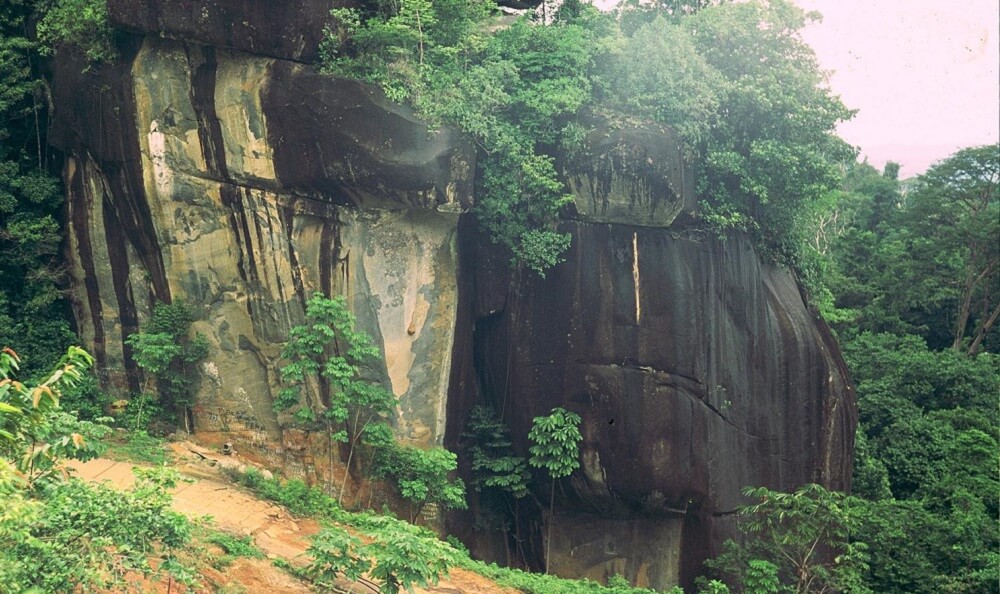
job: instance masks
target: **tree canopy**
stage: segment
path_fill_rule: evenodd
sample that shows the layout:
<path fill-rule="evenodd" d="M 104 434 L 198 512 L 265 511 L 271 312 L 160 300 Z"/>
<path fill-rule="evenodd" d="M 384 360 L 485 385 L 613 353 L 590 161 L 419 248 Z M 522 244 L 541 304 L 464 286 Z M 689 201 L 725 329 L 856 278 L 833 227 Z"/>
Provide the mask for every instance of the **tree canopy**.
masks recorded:
<path fill-rule="evenodd" d="M 811 49 L 800 38 L 798 32 L 812 17 L 785 0 L 741 3 L 701 2 L 670 3 L 658 8 L 641 3 L 624 3 L 617 13 L 603 13 L 581 2 L 564 2 L 549 23 L 524 18 L 505 26 L 492 21 L 490 1 L 460 0 L 432 4 L 423 0 L 377 1 L 375 10 L 335 9 L 324 50 L 323 71 L 380 84 L 390 98 L 411 103 L 429 122 L 453 124 L 474 139 L 480 149 L 476 215 L 495 240 L 511 249 L 514 261 L 540 272 L 558 262 L 570 239 L 554 230 L 555 219 L 569 198 L 555 159 L 562 153 L 573 153 L 595 118 L 620 124 L 664 124 L 676 128 L 693 148 L 694 162 L 699 164 L 704 220 L 719 229 L 738 228 L 751 232 L 773 257 L 795 263 L 802 207 L 818 199 L 838 182 L 834 164 L 852 155 L 851 149 L 833 133 L 836 123 L 853 115 L 828 88 Z"/>

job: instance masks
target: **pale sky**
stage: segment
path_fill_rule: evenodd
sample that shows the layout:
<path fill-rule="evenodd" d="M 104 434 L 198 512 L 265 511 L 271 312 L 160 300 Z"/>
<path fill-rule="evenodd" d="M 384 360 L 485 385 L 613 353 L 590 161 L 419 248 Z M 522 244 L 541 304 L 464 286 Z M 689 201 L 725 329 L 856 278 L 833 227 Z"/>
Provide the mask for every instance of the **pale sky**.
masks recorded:
<path fill-rule="evenodd" d="M 824 20 L 803 30 L 803 38 L 814 47 L 822 68 L 833 71 L 829 85 L 848 107 L 860 110 L 853 120 L 839 126 L 839 134 L 862 152 L 872 165 L 881 168 L 888 159 L 902 163 L 901 179 L 922 173 L 929 165 L 964 147 L 998 142 L 1000 128 L 1000 3 L 996 0 L 964 0 L 957 2 L 918 0 L 792 0 L 804 9 L 822 12 Z"/>

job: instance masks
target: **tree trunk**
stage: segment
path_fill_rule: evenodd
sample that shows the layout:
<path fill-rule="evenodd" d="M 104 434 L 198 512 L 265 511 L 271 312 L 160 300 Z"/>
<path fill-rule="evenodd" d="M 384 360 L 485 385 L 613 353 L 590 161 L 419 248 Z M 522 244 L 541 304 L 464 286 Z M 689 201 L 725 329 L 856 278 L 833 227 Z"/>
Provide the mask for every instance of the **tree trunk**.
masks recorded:
<path fill-rule="evenodd" d="M 968 350 L 968 355 L 973 355 L 977 353 L 982 342 L 990 330 L 1000 317 L 1000 304 L 998 304 L 989 317 L 980 327 L 977 332 L 975 337 Z"/>
<path fill-rule="evenodd" d="M 550 515 L 548 524 L 546 529 L 547 535 L 546 540 L 545 563 L 545 574 L 549 574 L 550 564 L 551 536 L 552 532 L 552 525 L 554 522 L 554 489 L 555 479 L 553 478 L 551 482 L 550 495 L 550 505 L 549 509 Z"/>

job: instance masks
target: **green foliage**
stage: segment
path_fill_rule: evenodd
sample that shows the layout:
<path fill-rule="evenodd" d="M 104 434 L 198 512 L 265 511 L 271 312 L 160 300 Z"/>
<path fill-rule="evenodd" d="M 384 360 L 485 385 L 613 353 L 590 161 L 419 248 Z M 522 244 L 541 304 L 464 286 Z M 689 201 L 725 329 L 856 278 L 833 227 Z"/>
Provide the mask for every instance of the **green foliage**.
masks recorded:
<path fill-rule="evenodd" d="M 59 181 L 38 168 L 41 164 L 29 164 L 27 151 L 15 151 L 18 141 L 26 142 L 25 138 L 6 138 L 5 120 L 27 115 L 32 103 L 23 94 L 20 101 L 8 104 L 6 114 L 3 108 L 4 98 L 0 98 L 0 253 L 4 254 L 0 261 L 0 344 L 11 345 L 23 353 L 34 366 L 24 370 L 30 373 L 40 372 L 51 367 L 74 339 L 68 323 L 65 306 L 59 286 L 62 280 L 60 261 L 61 228 L 56 219 L 62 206 Z M 0 85 L 12 85 L 20 95 L 34 88 L 34 82 L 27 78 L 27 72 L 17 72 L 25 77 L 13 80 L 4 79 L 3 60 L 18 57 L 26 64 L 25 54 L 5 56 L 3 48 L 6 41 L 0 36 Z M 32 137 L 33 142 L 40 142 L 39 137 Z"/>
<path fill-rule="evenodd" d="M 386 521 L 384 526 L 372 534 L 376 539 L 367 547 L 368 553 L 375 562 L 369 575 L 381 582 L 381 590 L 390 594 L 397 594 L 402 588 L 411 591 L 414 585 L 426 587 L 437 584 L 440 575 L 447 573 L 449 566 L 453 564 L 455 552 L 449 545 L 412 525 L 394 521 Z"/>
<path fill-rule="evenodd" d="M 285 481 L 275 478 L 269 478 L 255 469 L 249 468 L 245 473 L 237 474 L 233 477 L 237 482 L 251 489 L 259 495 L 282 505 L 294 514 L 303 517 L 313 516 L 323 518 L 334 519 L 343 511 L 339 504 L 319 487 L 306 485 L 303 481 L 296 479 Z"/>
<path fill-rule="evenodd" d="M 304 574 L 310 579 L 323 591 L 332 591 L 339 576 L 353 581 L 358 579 L 370 570 L 370 560 L 360 555 L 362 544 L 360 540 L 341 528 L 331 526 L 327 526 L 314 536 L 307 551 L 312 560 L 306 568 Z"/>
<path fill-rule="evenodd" d="M 426 503 L 434 503 L 445 509 L 465 509 L 467 505 L 465 498 L 465 486 L 460 478 L 449 479 L 449 475 L 453 475 L 457 467 L 457 455 L 441 447 L 434 447 L 426 449 L 390 443 L 377 452 L 373 466 L 373 477 L 387 479 L 394 483 L 401 497 L 411 503 L 409 518 L 413 523 Z"/>
<path fill-rule="evenodd" d="M 195 321 L 194 313 L 190 307 L 182 302 L 178 301 L 173 303 L 156 305 L 148 322 L 142 326 L 139 333 L 129 336 L 125 341 L 132 349 L 132 359 L 156 380 L 156 385 L 162 408 L 175 408 L 189 433 L 193 428 L 190 424 L 190 408 L 194 402 L 198 376 L 197 363 L 208 354 L 208 342 L 204 335 L 197 333 L 192 339 L 189 326 Z M 136 422 L 140 422 L 142 416 L 141 411 L 137 411 Z"/>
<path fill-rule="evenodd" d="M 176 485 L 177 474 L 163 470 L 136 470 L 138 477 L 132 489 L 125 492 L 64 477 L 58 466 L 66 458 L 89 459 L 99 453 L 98 441 L 109 429 L 79 419 L 59 409 L 60 391 L 80 380 L 93 359 L 81 349 L 72 346 L 56 369 L 34 385 L 22 383 L 12 377 L 18 367 L 18 356 L 8 348 L 0 353 L 0 496 L 5 500 L 0 516 L 0 583 L 7 592 L 63 592 L 124 588 L 127 572 L 150 576 L 166 573 L 189 582 L 189 572 L 173 558 L 173 551 L 187 541 L 190 531 L 184 517 L 170 510 L 169 490 Z M 159 567 L 154 571 L 149 559 L 159 559 Z"/>
<path fill-rule="evenodd" d="M 608 74 L 612 99 L 622 112 L 639 114 L 675 128 L 690 142 L 696 145 L 706 140 L 719 109 L 722 89 L 726 86 L 721 74 L 706 62 L 695 46 L 694 38 L 688 30 L 660 15 L 623 40 Z"/>
<path fill-rule="evenodd" d="M 897 180 L 864 164 L 846 168 L 841 191 L 829 195 L 825 210 L 813 214 L 813 249 L 824 256 L 822 282 L 836 298 L 836 309 L 849 315 L 834 318 L 843 337 L 849 338 L 860 332 L 920 334 L 932 349 L 951 348 L 971 353 L 999 348 L 995 327 L 1000 311 L 1000 257 L 996 249 L 996 237 L 1000 236 L 1000 147 L 995 145 L 965 149 L 936 165 L 913 183 L 904 197 Z"/>
<path fill-rule="evenodd" d="M 706 565 L 727 572 L 741 592 L 786 592 L 805 593 L 834 591 L 849 592 L 870 592 L 862 579 L 867 566 L 866 544 L 853 540 L 860 526 L 856 500 L 814 484 L 802 486 L 793 493 L 782 493 L 763 488 L 746 488 L 743 493 L 758 502 L 740 508 L 740 525 L 749 537 L 743 545 L 727 540 L 724 554 Z"/>
<path fill-rule="evenodd" d="M 931 351 L 921 337 L 910 335 L 874 334 L 864 333 L 844 344 L 843 351 L 858 390 L 861 424 L 870 437 L 875 438 L 896 419 L 909 417 L 920 411 L 961 408 L 993 413 L 1000 388 L 1000 357 L 989 352 L 971 358 L 953 350 Z"/>
<path fill-rule="evenodd" d="M 572 580 L 549 575 L 531 573 L 512 568 L 500 567 L 494 564 L 488 564 L 463 558 L 458 561 L 457 565 L 493 579 L 500 585 L 516 589 L 527 594 L 655 594 L 651 589 L 630 587 L 624 579 L 614 575 L 606 586 L 586 579 Z M 683 594 L 682 590 L 677 588 L 668 590 L 667 594 Z"/>
<path fill-rule="evenodd" d="M 837 184 L 832 164 L 852 154 L 850 148 L 833 134 L 836 123 L 852 115 L 828 89 L 811 49 L 799 38 L 798 31 L 812 18 L 788 2 L 625 2 L 617 18 L 575 1 L 560 8 L 551 23 L 541 24 L 524 19 L 501 27 L 489 18 L 491 3 L 475 0 L 440 2 L 404 0 L 378 2 L 375 10 L 335 9 L 323 51 L 323 71 L 379 84 L 391 100 L 409 102 L 428 122 L 453 124 L 480 146 L 476 216 L 496 241 L 511 249 L 515 261 L 541 272 L 558 262 L 570 239 L 553 227 L 568 195 L 553 158 L 559 147 L 577 147 L 587 130 L 580 124 L 593 114 L 611 120 L 674 125 L 693 146 L 704 165 L 699 182 L 705 198 L 703 220 L 720 229 L 736 227 L 751 230 L 774 256 L 796 262 L 802 229 L 800 212 Z"/>
<path fill-rule="evenodd" d="M 107 445 L 107 450 L 105 454 L 108 458 L 157 466 L 163 466 L 171 460 L 163 439 L 151 435 L 144 430 L 138 429 L 123 432 L 120 430 L 105 440 Z"/>
<path fill-rule="evenodd" d="M 545 469 L 551 478 L 550 491 L 549 520 L 547 524 L 546 553 L 546 565 L 545 572 L 548 573 L 549 568 L 552 524 L 554 524 L 554 500 L 556 479 L 568 476 L 580 466 L 579 442 L 583 439 L 578 427 L 581 421 L 580 415 L 556 406 L 548 416 L 534 418 L 528 437 L 532 444 L 529 448 L 530 455 L 529 463 L 532 467 Z"/>
<path fill-rule="evenodd" d="M 719 580 L 714 579 L 710 580 L 699 578 L 698 583 L 699 587 L 698 594 L 729 594 L 730 590 L 727 584 Z"/>
<path fill-rule="evenodd" d="M 998 591 L 1000 558 L 996 533 L 996 517 L 992 515 L 964 489 L 959 488 L 953 495 L 946 497 L 945 510 L 938 510 L 928 502 L 888 500 L 864 503 L 861 529 L 858 536 L 870 544 L 871 560 L 866 580 L 873 591 L 890 594 L 927 594 L 943 592 L 994 593 Z"/>
<path fill-rule="evenodd" d="M 937 300 L 951 301 L 947 319 L 953 323 L 951 348 L 973 354 L 979 351 L 1000 316 L 1000 252 L 997 239 L 1000 231 L 1000 144 L 964 149 L 935 165 L 919 178 L 913 191 L 907 195 L 907 206 L 902 215 L 902 232 L 898 238 L 912 258 L 925 264 L 930 269 L 917 269 L 920 275 L 898 278 L 900 282 L 919 282 L 916 288 L 926 293 L 944 292 Z"/>
<path fill-rule="evenodd" d="M 756 559 L 751 559 L 747 565 L 746 571 L 743 577 L 743 585 L 747 594 L 777 594 L 779 591 L 778 566 L 768 561 Z"/>
<path fill-rule="evenodd" d="M 225 569 L 237 558 L 263 559 L 266 555 L 254 545 L 253 540 L 250 536 L 238 536 L 222 531 L 213 531 L 204 540 L 221 548 L 225 554 L 213 560 L 213 566 L 218 569 Z"/>
<path fill-rule="evenodd" d="M 812 50 L 801 39 L 798 32 L 814 17 L 785 1 L 773 2 L 726 3 L 705 9 L 681 21 L 680 26 L 690 33 L 698 53 L 723 79 L 719 94 L 719 116 L 713 123 L 706 142 L 700 190 L 707 198 L 708 214 L 728 218 L 732 226 L 749 228 L 773 254 L 787 260 L 797 259 L 801 225 L 800 216 L 808 204 L 836 186 L 838 180 L 832 164 L 852 156 L 851 149 L 833 133 L 836 123 L 853 115 L 824 85 L 824 74 L 819 68 Z"/>
<path fill-rule="evenodd" d="M 376 516 L 369 521 L 369 532 L 374 540 L 366 545 L 339 527 L 327 526 L 316 536 L 308 551 L 313 560 L 306 569 L 306 573 L 327 591 L 332 589 L 332 583 L 338 574 L 353 580 L 364 574 L 377 581 L 382 592 L 397 594 L 402 588 L 412 592 L 413 586 L 428 587 L 434 585 L 455 561 L 456 551 L 448 544 L 434 537 L 431 533 L 412 525 L 389 518 Z"/>
<path fill-rule="evenodd" d="M 567 411 L 561 407 L 553 408 L 548 416 L 536 417 L 528 436 L 532 444 L 529 449 L 531 456 L 528 461 L 533 467 L 545 469 L 553 480 L 568 476 L 580 466 L 579 457 L 579 443 L 582 439 L 579 429 L 581 418 L 575 413 Z"/>
<path fill-rule="evenodd" d="M 355 317 L 348 309 L 343 295 L 331 299 L 317 293 L 307 301 L 306 325 L 292 327 L 289 341 L 282 351 L 282 357 L 290 361 L 281 369 L 282 379 L 287 385 L 280 393 L 275 403 L 276 410 L 281 411 L 300 406 L 294 417 L 298 422 L 311 423 L 318 419 L 325 424 L 331 442 L 347 443 L 348 448 L 347 466 L 350 470 L 355 451 L 365 438 L 380 435 L 377 426 L 386 424 L 397 403 L 395 395 L 376 382 L 363 379 L 363 367 L 366 363 L 381 360 L 381 353 L 367 333 L 355 330 Z M 310 400 L 309 380 L 321 379 L 319 394 L 313 392 Z M 339 493 L 342 500 L 347 480 L 346 473 Z"/>
<path fill-rule="evenodd" d="M 380 85 L 391 100 L 408 101 L 431 123 L 448 122 L 466 132 L 483 148 L 481 181 L 477 193 L 477 216 L 496 241 L 512 250 L 514 260 L 541 273 L 556 262 L 568 245 L 568 236 L 554 231 L 555 216 L 568 199 L 563 182 L 559 181 L 552 158 L 540 152 L 536 144 L 555 142 L 570 116 L 590 99 L 590 88 L 584 73 L 590 55 L 586 32 L 575 26 L 545 28 L 521 22 L 490 35 L 485 34 L 492 3 L 482 0 L 455 0 L 433 3 L 421 0 L 379 3 L 379 10 L 369 16 L 348 8 L 333 11 L 336 25 L 330 29 L 324 51 L 323 71 L 336 75 L 353 77 Z"/>
<path fill-rule="evenodd" d="M 142 471 L 133 488 L 125 492 L 101 485 L 91 485 L 75 479 L 51 483 L 31 498 L 28 492 L 17 486 L 5 462 L 0 461 L 0 489 L 15 490 L 17 496 L 0 517 L 0 580 L 9 591 L 24 592 L 36 587 L 45 592 L 63 592 L 124 587 L 126 572 L 135 572 L 148 576 L 160 573 L 167 567 L 176 567 L 179 574 L 184 573 L 173 558 L 173 551 L 185 544 L 190 536 L 187 519 L 170 509 L 170 497 L 167 490 L 175 484 L 176 478 L 162 470 Z M 161 564 L 159 572 L 150 566 L 150 558 L 159 559 Z"/>
<path fill-rule="evenodd" d="M 99 382 L 92 374 L 86 374 L 72 386 L 64 387 L 60 400 L 60 409 L 74 413 L 80 420 L 91 421 L 108 417 L 108 410 L 112 407 L 113 397 L 101 389 Z"/>
<path fill-rule="evenodd" d="M 276 478 L 267 478 L 258 471 L 251 469 L 245 473 L 232 475 L 235 481 L 251 489 L 260 496 L 284 505 L 293 514 L 313 517 L 350 526 L 373 539 L 387 531 L 402 531 L 427 539 L 436 539 L 435 535 L 426 529 L 408 525 L 392 517 L 376 515 L 370 511 L 355 513 L 346 511 L 330 496 L 317 487 L 309 487 L 297 480 L 283 481 Z M 472 560 L 458 547 L 446 552 L 453 562 L 449 563 L 491 578 L 501 585 L 517 589 L 528 594 L 654 594 L 651 590 L 620 585 L 607 588 L 590 580 L 570 580 L 547 575 L 540 575 Z M 329 586 L 338 574 L 350 578 L 371 567 L 370 559 L 347 555 L 346 551 L 355 550 L 358 539 L 335 527 L 320 532 L 312 545 L 315 550 L 314 559 L 308 574 L 321 588 Z M 435 551 L 446 543 L 427 545 Z"/>
<path fill-rule="evenodd" d="M 48 47 L 32 38 L 37 22 L 44 21 L 50 12 L 59 12 L 77 22 L 87 15 L 74 13 L 73 1 L 16 0 L 4 2 L 0 12 L 0 255 L 0 345 L 9 345 L 26 357 L 25 378 L 51 369 L 75 338 L 69 322 L 69 309 L 63 297 L 66 270 L 61 249 L 62 192 L 58 177 L 50 174 L 58 168 L 47 147 L 48 88 L 42 79 L 41 53 Z M 104 1 L 93 0 L 90 4 L 103 7 Z M 38 24 L 37 30 L 45 30 L 44 24 Z"/>
<path fill-rule="evenodd" d="M 66 47 L 83 54 L 90 63 L 114 60 L 118 55 L 114 46 L 112 30 L 108 23 L 107 7 L 105 0 L 52 0 L 37 26 L 37 35 L 45 54 L 52 54 L 57 49 Z"/>
<path fill-rule="evenodd" d="M 79 382 L 94 359 L 79 347 L 70 347 L 56 369 L 36 384 L 26 384 L 15 379 L 20 359 L 12 349 L 4 348 L 0 353 L 0 456 L 12 463 L 15 469 L 23 475 L 29 487 L 40 479 L 50 478 L 58 472 L 57 461 L 67 457 L 88 461 L 102 452 L 100 440 L 109 430 L 103 425 L 82 421 L 60 409 L 59 402 L 61 391 Z"/>
<path fill-rule="evenodd" d="M 466 431 L 462 436 L 472 442 L 469 451 L 475 476 L 474 483 L 476 490 L 495 489 L 519 499 L 528 494 L 528 482 L 531 476 L 524 458 L 513 454 L 512 446 L 506 425 L 496 419 L 492 410 L 486 407 L 478 406 L 472 409 Z"/>
<path fill-rule="evenodd" d="M 1000 392 L 1000 363 L 994 319 L 1000 287 L 996 242 L 1000 234 L 1000 200 L 996 191 L 1000 169 L 1000 146 L 966 148 L 931 168 L 926 174 L 901 185 L 896 165 L 889 163 L 882 173 L 863 163 L 845 167 L 840 191 L 831 193 L 812 215 L 810 245 L 816 263 L 811 292 L 827 294 L 821 310 L 842 338 L 844 354 L 856 385 L 860 417 L 854 464 L 854 492 L 866 500 L 855 503 L 862 512 L 858 538 L 868 544 L 870 562 L 864 578 L 871 589 L 879 593 L 1000 592 L 1000 526 L 996 522 L 1000 484 L 996 471 L 1000 432 L 995 396 Z"/>

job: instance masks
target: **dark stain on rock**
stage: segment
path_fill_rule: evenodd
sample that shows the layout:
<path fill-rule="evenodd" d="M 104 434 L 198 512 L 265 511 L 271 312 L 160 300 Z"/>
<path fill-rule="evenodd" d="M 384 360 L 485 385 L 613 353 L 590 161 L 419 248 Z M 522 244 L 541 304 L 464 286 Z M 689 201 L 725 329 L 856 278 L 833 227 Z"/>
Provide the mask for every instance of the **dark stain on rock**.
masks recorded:
<path fill-rule="evenodd" d="M 189 65 L 190 79 L 190 101 L 198 122 L 198 135 L 208 172 L 227 182 L 231 181 L 229 176 L 221 127 L 215 107 L 215 94 L 217 65 L 215 48 L 186 45 L 184 45 Z"/>
<path fill-rule="evenodd" d="M 332 280 L 333 268 L 339 256 L 340 241 L 339 226 L 334 222 L 323 220 L 320 239 L 319 258 L 320 290 L 325 295 L 329 296 L 333 294 L 333 285 Z"/>
<path fill-rule="evenodd" d="M 91 68 L 81 57 L 62 51 L 53 64 L 52 94 L 55 113 L 48 138 L 50 144 L 67 154 L 77 156 L 82 163 L 86 156 L 91 156 L 105 176 L 109 189 L 107 205 L 115 210 L 120 226 L 149 275 L 150 293 L 155 300 L 169 302 L 170 296 L 160 249 L 144 187 L 138 135 L 135 130 L 136 114 L 134 87 L 130 58 L 137 50 L 142 40 L 127 36 L 121 45 L 123 60 Z"/>
<path fill-rule="evenodd" d="M 103 311 L 93 253 L 93 247 L 90 230 L 90 216 L 93 211 L 92 198 L 85 190 L 83 176 L 84 161 L 77 160 L 70 179 L 65 181 L 70 195 L 74 197 L 74 202 L 69 205 L 69 210 L 75 235 L 77 250 L 75 256 L 83 271 L 83 280 L 86 292 L 87 306 L 94 335 L 94 342 L 92 346 L 98 370 L 104 370 L 108 364 L 105 346 L 105 331 L 103 321 Z"/>
<path fill-rule="evenodd" d="M 103 226 L 108 249 L 109 262 L 111 269 L 111 277 L 118 306 L 118 316 L 121 329 L 122 345 L 127 383 L 131 393 L 139 393 L 141 384 L 140 378 L 141 372 L 132 357 L 132 346 L 125 340 L 130 336 L 139 332 L 139 324 L 132 291 L 126 242 L 122 230 L 123 228 L 108 200 L 106 195 L 103 210 L 104 215 Z"/>
<path fill-rule="evenodd" d="M 320 194 L 333 201 L 346 199 L 350 202 L 372 199 L 432 210 L 444 205 L 465 209 L 472 205 L 472 179 L 454 179 L 452 164 L 458 158 L 474 168 L 475 148 L 456 131 L 448 128 L 431 130 L 407 108 L 387 100 L 379 89 L 356 81 L 321 75 L 308 67 L 280 61 L 271 65 L 269 82 L 261 92 L 262 108 L 268 123 L 268 144 L 274 151 L 274 168 L 281 185 L 311 194 Z M 454 190 L 452 197 L 445 191 L 450 185 Z M 458 204 L 448 204 L 454 196 Z"/>

